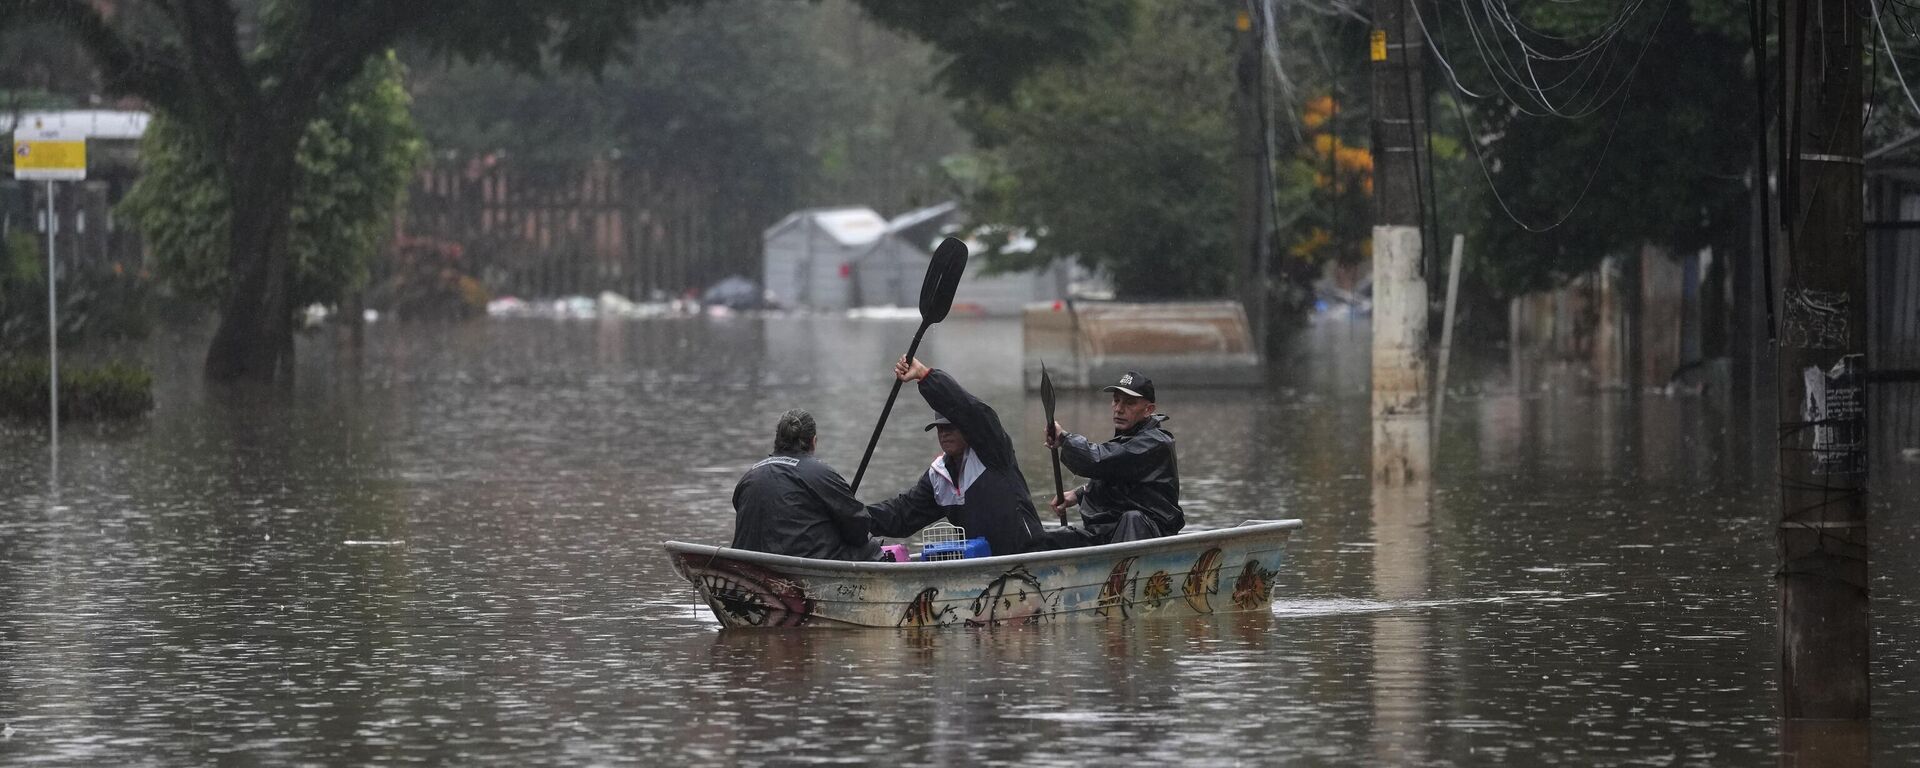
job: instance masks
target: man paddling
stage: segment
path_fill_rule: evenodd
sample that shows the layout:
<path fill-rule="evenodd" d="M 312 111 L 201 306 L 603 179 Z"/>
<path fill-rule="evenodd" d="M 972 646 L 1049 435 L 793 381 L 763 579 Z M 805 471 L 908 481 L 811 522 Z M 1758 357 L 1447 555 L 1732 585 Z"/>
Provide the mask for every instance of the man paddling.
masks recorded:
<path fill-rule="evenodd" d="M 815 419 L 806 410 L 792 409 L 783 414 L 776 425 L 774 452 L 748 470 L 737 485 L 732 499 L 736 514 L 732 548 L 811 558 L 872 561 L 879 558 L 879 544 L 869 536 L 874 522 L 839 474 L 813 456 L 818 443 Z"/>
<path fill-rule="evenodd" d="M 993 555 L 1015 554 L 1032 550 L 1042 536 L 1042 526 L 1015 456 L 1012 442 L 993 409 L 966 391 L 951 375 L 903 356 L 895 366 L 894 373 L 901 382 L 917 381 L 921 395 L 937 414 L 925 430 L 937 430 L 941 452 L 913 486 L 894 498 L 868 507 L 877 535 L 905 538 L 942 517 L 966 530 L 969 537 L 984 536 Z"/>
<path fill-rule="evenodd" d="M 1169 417 L 1158 413 L 1154 385 L 1148 377 L 1130 370 L 1115 383 L 1102 389 L 1112 393 L 1113 438 L 1097 445 L 1082 435 L 1066 432 L 1056 421 L 1046 438 L 1047 447 L 1058 447 L 1062 465 L 1089 482 L 1053 500 L 1051 507 L 1057 514 L 1078 504 L 1084 528 L 1061 527 L 1048 532 L 1043 548 L 1058 549 L 1139 540 L 1175 534 L 1184 526 L 1184 516 L 1179 504 L 1179 482 L 1173 435 L 1161 426 Z"/>

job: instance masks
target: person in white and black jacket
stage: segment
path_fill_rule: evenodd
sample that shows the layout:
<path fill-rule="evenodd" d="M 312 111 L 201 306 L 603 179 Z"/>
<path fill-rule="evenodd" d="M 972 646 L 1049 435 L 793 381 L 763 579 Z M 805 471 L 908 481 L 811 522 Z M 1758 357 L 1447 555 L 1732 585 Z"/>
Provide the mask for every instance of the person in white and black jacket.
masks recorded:
<path fill-rule="evenodd" d="M 893 372 L 902 381 L 917 381 L 921 395 L 937 414 L 925 429 L 937 430 L 941 452 L 910 488 L 891 499 L 867 507 L 877 535 L 899 538 L 909 536 L 942 517 L 966 530 L 968 537 L 986 537 L 992 555 L 1017 554 L 1035 549 L 1044 532 L 1026 482 L 1016 460 L 1012 442 L 994 410 L 964 389 L 951 375 L 902 356 Z"/>
<path fill-rule="evenodd" d="M 1174 435 L 1162 426 L 1169 417 L 1158 412 L 1153 381 L 1137 371 L 1130 371 L 1102 390 L 1113 393 L 1112 414 L 1115 431 L 1112 439 L 1097 444 L 1084 436 L 1066 431 L 1056 421 L 1046 439 L 1047 447 L 1058 447 L 1062 465 L 1075 474 L 1090 479 L 1087 483 L 1053 500 L 1051 506 L 1056 515 L 1077 504 L 1081 509 L 1082 528 L 1061 527 L 1048 532 L 1043 548 L 1058 549 L 1139 540 L 1175 534 L 1184 527 L 1184 514 L 1179 505 L 1179 484 Z"/>

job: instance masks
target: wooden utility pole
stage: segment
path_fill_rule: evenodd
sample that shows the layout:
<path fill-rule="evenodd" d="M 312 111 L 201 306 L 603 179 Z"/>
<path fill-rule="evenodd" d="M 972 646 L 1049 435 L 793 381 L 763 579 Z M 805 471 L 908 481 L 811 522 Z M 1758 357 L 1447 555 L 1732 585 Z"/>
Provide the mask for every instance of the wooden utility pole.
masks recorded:
<path fill-rule="evenodd" d="M 1267 138 L 1269 114 L 1265 87 L 1265 69 L 1262 57 L 1266 25 L 1260 0 L 1230 0 L 1236 52 L 1234 114 L 1236 126 L 1236 152 L 1239 182 L 1236 224 L 1233 240 L 1235 252 L 1246 266 L 1246 281 L 1243 300 L 1253 332 L 1256 350 L 1263 358 L 1266 353 L 1268 278 L 1271 244 L 1271 199 L 1272 177 Z"/>
<path fill-rule="evenodd" d="M 1427 164 L 1424 115 L 1416 106 L 1421 104 L 1423 41 L 1405 0 L 1372 0 L 1374 28 L 1369 41 L 1372 111 L 1371 136 L 1375 213 L 1372 241 L 1373 302 L 1372 393 L 1374 436 L 1373 473 L 1375 481 L 1397 486 L 1425 480 L 1430 466 L 1427 358 L 1428 299 L 1422 259 L 1422 172 Z"/>
<path fill-rule="evenodd" d="M 1780 282 L 1777 384 L 1779 429 L 1780 518 L 1777 530 L 1782 712 L 1785 719 L 1859 720 L 1869 717 L 1868 523 L 1865 361 L 1867 330 L 1862 189 L 1862 20 L 1869 12 L 1863 0 L 1783 0 L 1781 55 L 1788 71 L 1781 138 L 1786 150 L 1781 206 L 1787 236 Z"/>

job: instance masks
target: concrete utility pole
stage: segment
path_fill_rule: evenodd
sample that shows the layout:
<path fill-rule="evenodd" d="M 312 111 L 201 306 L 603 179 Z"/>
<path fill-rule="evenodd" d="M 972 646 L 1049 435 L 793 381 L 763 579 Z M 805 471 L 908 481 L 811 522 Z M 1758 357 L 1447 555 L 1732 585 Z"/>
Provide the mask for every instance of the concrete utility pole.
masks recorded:
<path fill-rule="evenodd" d="M 1271 202 L 1271 162 L 1267 152 L 1268 108 L 1265 93 L 1265 69 L 1262 57 L 1266 26 L 1261 0 L 1229 0 L 1234 20 L 1235 62 L 1235 86 L 1234 109 L 1239 182 L 1234 248 L 1247 267 L 1247 280 L 1243 299 L 1253 333 L 1256 350 L 1264 359 L 1266 351 L 1268 265 L 1270 260 Z"/>
<path fill-rule="evenodd" d="M 1422 171 L 1427 165 L 1424 116 L 1418 109 L 1423 87 L 1420 64 L 1424 51 L 1422 39 L 1405 0 L 1372 0 L 1374 26 L 1370 42 L 1375 224 L 1372 230 L 1373 290 L 1372 398 L 1374 433 L 1373 473 L 1375 481 L 1397 485 L 1425 481 L 1430 467 L 1427 358 L 1428 297 L 1422 264 Z"/>
<path fill-rule="evenodd" d="M 1777 533 L 1782 712 L 1785 719 L 1860 720 L 1869 717 L 1868 508 L 1865 374 L 1867 329 L 1862 188 L 1862 20 L 1869 12 L 1862 0 L 1787 0 L 1781 26 L 1788 102 L 1780 114 L 1787 122 L 1780 134 L 1787 151 L 1780 205 L 1787 231 L 1778 307 L 1780 320 L 1777 376 L 1781 515 Z"/>

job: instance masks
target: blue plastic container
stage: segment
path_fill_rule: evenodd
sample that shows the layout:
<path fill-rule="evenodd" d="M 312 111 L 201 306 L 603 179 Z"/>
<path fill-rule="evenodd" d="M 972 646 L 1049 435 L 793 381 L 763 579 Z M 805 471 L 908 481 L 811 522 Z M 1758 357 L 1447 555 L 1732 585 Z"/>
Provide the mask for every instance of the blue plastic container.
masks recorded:
<path fill-rule="evenodd" d="M 982 537 L 968 539 L 962 542 L 942 542 L 927 544 L 920 553 L 921 561 L 931 561 L 955 559 L 989 557 L 991 553 L 987 540 Z"/>

